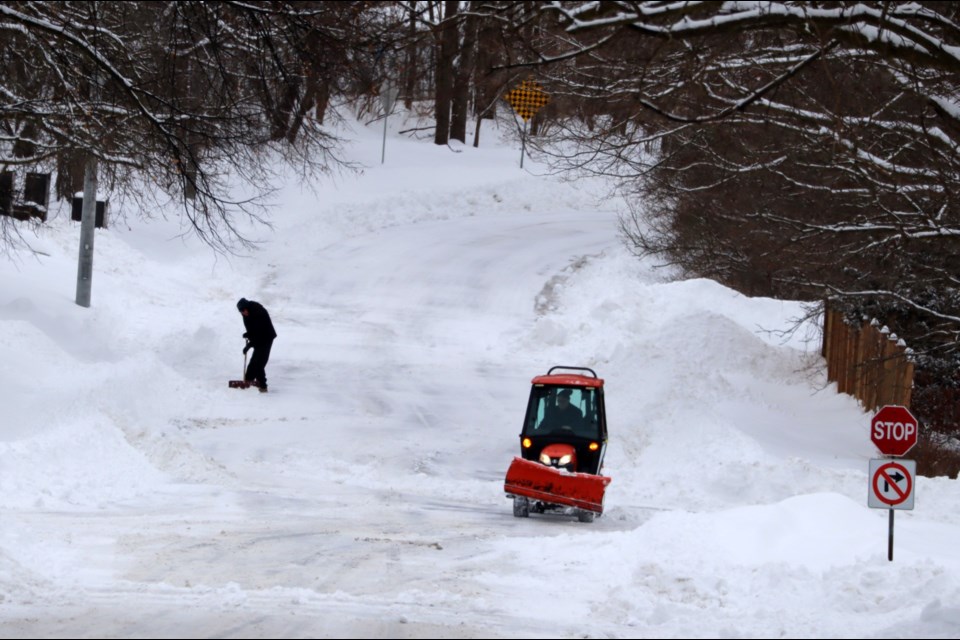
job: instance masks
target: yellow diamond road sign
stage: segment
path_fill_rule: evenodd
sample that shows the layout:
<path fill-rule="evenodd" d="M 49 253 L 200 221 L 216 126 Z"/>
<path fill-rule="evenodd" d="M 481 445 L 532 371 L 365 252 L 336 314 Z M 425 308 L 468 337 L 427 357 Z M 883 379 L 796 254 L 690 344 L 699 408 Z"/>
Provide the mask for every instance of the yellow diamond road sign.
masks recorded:
<path fill-rule="evenodd" d="M 540 84 L 534 81 L 527 80 L 522 82 L 520 86 L 506 93 L 505 98 L 519 116 L 526 122 L 531 118 L 544 106 L 549 102 L 549 95 L 542 88 Z"/>

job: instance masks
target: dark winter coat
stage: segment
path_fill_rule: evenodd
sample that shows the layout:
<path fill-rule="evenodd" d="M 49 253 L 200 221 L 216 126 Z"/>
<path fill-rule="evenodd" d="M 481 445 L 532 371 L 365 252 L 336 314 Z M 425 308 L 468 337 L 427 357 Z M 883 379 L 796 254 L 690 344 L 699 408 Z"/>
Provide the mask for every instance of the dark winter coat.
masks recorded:
<path fill-rule="evenodd" d="M 583 421 L 583 416 L 579 408 L 569 404 L 563 410 L 558 407 L 554 407 L 552 411 L 547 414 L 546 419 L 546 423 L 553 428 L 558 428 L 562 426 L 569 426 L 577 429 Z"/>
<path fill-rule="evenodd" d="M 268 312 L 259 302 L 246 300 L 244 308 L 248 311 L 248 315 L 243 315 L 243 320 L 246 331 L 245 336 L 254 347 L 265 345 L 272 342 L 277 336 L 277 335 Z"/>

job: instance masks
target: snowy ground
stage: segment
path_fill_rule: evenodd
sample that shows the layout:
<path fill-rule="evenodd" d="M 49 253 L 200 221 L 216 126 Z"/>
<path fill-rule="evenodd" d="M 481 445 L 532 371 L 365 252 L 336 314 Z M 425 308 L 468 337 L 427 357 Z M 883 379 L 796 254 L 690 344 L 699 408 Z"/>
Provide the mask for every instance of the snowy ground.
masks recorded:
<path fill-rule="evenodd" d="M 251 229 L 263 247 L 247 256 L 221 257 L 180 234 L 176 221 L 137 222 L 135 215 L 96 235 L 92 308 L 74 305 L 79 228 L 64 209 L 28 239 L 39 253 L 0 262 L 0 398 L 0 637 L 25 637 L 347 637 L 954 638 L 960 634 L 960 498 L 955 480 L 919 478 L 914 511 L 897 512 L 894 562 L 887 561 L 887 511 L 867 508 L 870 416 L 826 382 L 815 331 L 800 331 L 785 342 L 775 333 L 801 312 L 797 304 L 744 297 L 707 280 L 678 281 L 627 254 L 616 233 L 618 203 L 600 200 L 604 185 L 559 182 L 528 157 L 519 169 L 519 145 L 486 128 L 483 147 L 440 147 L 391 132 L 381 166 L 381 124 L 354 125 L 349 153 L 368 168 L 301 190 L 291 181 L 278 196 L 274 229 Z M 610 437 L 605 472 L 612 477 L 603 517 L 589 524 L 558 517 L 515 518 L 503 491 L 503 474 L 515 454 L 530 380 L 554 365 L 589 366 L 605 379 Z M 240 297 L 261 301 L 270 311 L 279 334 L 268 369 L 270 394 L 227 388 L 227 380 L 242 375 Z"/>

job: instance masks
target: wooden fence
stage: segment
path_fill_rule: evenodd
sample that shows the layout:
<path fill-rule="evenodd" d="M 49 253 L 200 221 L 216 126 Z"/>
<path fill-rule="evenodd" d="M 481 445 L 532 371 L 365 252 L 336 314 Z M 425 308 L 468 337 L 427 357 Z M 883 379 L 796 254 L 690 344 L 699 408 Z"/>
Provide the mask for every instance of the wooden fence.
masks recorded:
<path fill-rule="evenodd" d="M 914 365 L 910 357 L 910 350 L 886 327 L 879 328 L 877 321 L 863 321 L 860 326 L 852 326 L 846 323 L 841 312 L 826 308 L 824 318 L 822 353 L 827 362 L 828 380 L 837 382 L 839 392 L 852 395 L 860 401 L 866 411 L 875 411 L 886 405 L 910 406 L 913 385 Z"/>

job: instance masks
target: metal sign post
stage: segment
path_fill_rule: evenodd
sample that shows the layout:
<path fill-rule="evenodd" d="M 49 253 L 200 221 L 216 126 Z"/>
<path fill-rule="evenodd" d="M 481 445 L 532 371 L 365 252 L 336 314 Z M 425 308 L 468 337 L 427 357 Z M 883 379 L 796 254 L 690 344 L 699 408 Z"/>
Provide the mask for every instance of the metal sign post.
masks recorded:
<path fill-rule="evenodd" d="M 892 562 L 893 558 L 894 530 L 895 509 L 890 509 L 888 519 L 888 561 Z"/>
<path fill-rule="evenodd" d="M 394 87 L 388 82 L 382 86 L 380 93 L 380 99 L 383 110 L 384 121 L 381 164 L 385 163 L 385 147 L 387 132 L 387 123 L 390 112 L 391 113 L 397 97 L 399 93 L 399 89 Z"/>
<path fill-rule="evenodd" d="M 520 164 L 520 168 L 523 168 L 523 164 L 525 149 L 525 143 L 527 128 L 527 122 L 525 119 L 523 128 L 522 137 L 521 155 Z"/>

